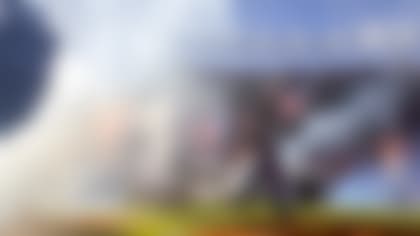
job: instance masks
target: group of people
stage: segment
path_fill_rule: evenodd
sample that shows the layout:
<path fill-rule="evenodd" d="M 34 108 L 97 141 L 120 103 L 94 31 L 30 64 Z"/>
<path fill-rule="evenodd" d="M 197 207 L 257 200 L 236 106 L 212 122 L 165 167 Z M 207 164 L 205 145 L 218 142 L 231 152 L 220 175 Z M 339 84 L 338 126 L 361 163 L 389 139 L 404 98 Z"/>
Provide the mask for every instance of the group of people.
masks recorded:
<path fill-rule="evenodd" d="M 339 207 L 387 207 L 413 204 L 420 200 L 420 189 L 417 184 L 420 179 L 417 170 L 420 166 L 417 143 L 420 120 L 420 100 L 415 91 L 419 88 L 415 80 L 401 77 L 394 80 L 380 79 L 362 80 L 358 78 L 329 80 L 325 79 L 307 80 L 292 79 L 273 81 L 256 80 L 240 81 L 231 94 L 232 117 L 223 149 L 230 165 L 241 165 L 245 162 L 252 166 L 252 174 L 248 175 L 235 199 L 265 199 L 278 203 L 289 203 L 314 202 Z"/>

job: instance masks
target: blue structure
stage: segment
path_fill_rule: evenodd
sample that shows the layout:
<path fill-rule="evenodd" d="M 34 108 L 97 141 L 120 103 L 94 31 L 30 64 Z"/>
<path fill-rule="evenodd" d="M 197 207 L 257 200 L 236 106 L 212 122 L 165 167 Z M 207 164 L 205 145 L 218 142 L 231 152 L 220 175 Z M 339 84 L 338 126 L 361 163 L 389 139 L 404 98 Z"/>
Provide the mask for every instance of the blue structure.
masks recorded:
<path fill-rule="evenodd" d="M 45 83 L 44 75 L 49 56 L 52 48 L 52 42 L 51 37 L 35 15 L 29 9 L 25 8 L 20 0 L 2 0 L 4 5 L 4 16 L 0 25 L 0 130 L 8 129 L 24 117 L 36 100 L 36 98 Z"/>

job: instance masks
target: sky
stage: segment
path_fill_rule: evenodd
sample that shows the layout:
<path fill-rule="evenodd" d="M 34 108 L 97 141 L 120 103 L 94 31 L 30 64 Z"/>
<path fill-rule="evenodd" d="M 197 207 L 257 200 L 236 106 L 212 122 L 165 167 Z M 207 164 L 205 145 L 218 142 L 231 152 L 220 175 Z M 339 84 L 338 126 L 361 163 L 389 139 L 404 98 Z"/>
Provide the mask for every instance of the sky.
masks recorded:
<path fill-rule="evenodd" d="M 328 65 L 352 63 L 398 63 L 405 60 L 418 62 L 420 29 L 418 25 L 420 13 L 420 2 L 408 0 L 393 1 L 389 0 L 369 0 L 365 1 L 357 0 L 345 0 L 341 1 L 327 0 L 234 0 L 231 10 L 231 25 L 233 25 L 234 37 L 229 37 L 224 44 L 219 42 L 208 50 L 213 63 L 237 65 L 241 68 L 259 67 L 264 68 L 272 66 L 307 66 L 311 64 L 324 64 Z M 219 52 L 222 56 L 215 52 Z"/>
<path fill-rule="evenodd" d="M 250 0 L 237 0 L 237 13 L 244 26 L 248 28 L 268 28 L 271 30 L 282 30 L 282 28 L 295 27 L 314 32 L 321 32 L 325 30 L 336 28 L 340 28 L 347 25 L 352 25 L 371 20 L 389 20 L 393 18 L 397 20 L 402 20 L 415 16 L 418 12 L 420 4 L 418 1 L 402 0 L 368 0 L 364 1 L 358 0 L 345 0 L 341 1 L 327 0 Z"/>
<path fill-rule="evenodd" d="M 129 0 L 94 0 L 88 1 L 72 0 L 25 0 L 38 3 L 51 18 L 50 22 L 56 25 L 65 41 L 71 42 L 72 51 L 78 50 L 86 54 L 85 58 L 93 56 L 97 62 L 111 68 L 122 67 L 112 73 L 106 71 L 102 77 L 115 77 L 114 74 L 134 70 L 140 67 L 149 68 L 160 68 L 163 64 L 180 66 L 181 62 L 197 66 L 211 65 L 265 68 L 269 67 L 318 64 L 418 61 L 420 50 L 418 43 L 420 36 L 419 22 L 420 18 L 420 2 L 415 0 L 239 0 L 158 0 L 154 1 L 146 0 L 139 1 Z M 120 57 L 128 58 L 121 66 Z M 133 77 L 130 73 L 125 77 Z"/>

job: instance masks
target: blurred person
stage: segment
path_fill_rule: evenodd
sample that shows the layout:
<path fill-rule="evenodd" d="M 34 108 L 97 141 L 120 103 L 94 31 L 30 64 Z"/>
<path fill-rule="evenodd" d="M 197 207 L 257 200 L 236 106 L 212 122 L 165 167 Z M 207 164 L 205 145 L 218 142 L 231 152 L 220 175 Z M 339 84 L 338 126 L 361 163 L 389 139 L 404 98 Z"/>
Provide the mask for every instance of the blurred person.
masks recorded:
<path fill-rule="evenodd" d="M 329 197 L 333 204 L 339 206 L 362 207 L 384 207 L 407 203 L 420 200 L 419 190 L 416 183 L 420 180 L 420 176 L 417 175 L 418 166 L 410 155 L 409 142 L 405 136 L 397 130 L 388 130 L 377 135 L 373 144 L 373 159 L 369 159 L 362 163 L 357 164 L 348 172 L 351 172 L 335 183 Z"/>
<path fill-rule="evenodd" d="M 347 176 L 342 179 L 336 187 L 331 196 L 334 202 L 345 205 L 373 205 L 390 206 L 398 204 L 404 204 L 416 202 L 420 201 L 420 190 L 417 186 L 420 180 L 420 175 L 416 174 L 420 168 L 419 163 L 418 141 L 420 118 L 419 107 L 418 86 L 410 82 L 404 88 L 405 93 L 401 99 L 399 105 L 396 124 L 388 128 L 382 128 L 372 137 L 373 141 L 369 142 L 372 151 L 370 155 L 375 159 L 368 159 L 360 164 L 356 164 Z"/>
<path fill-rule="evenodd" d="M 308 91 L 301 83 L 303 81 L 281 80 L 280 84 L 275 81 L 264 81 L 259 85 L 252 84 L 239 86 L 238 103 L 238 109 L 235 121 L 236 125 L 233 140 L 232 156 L 239 159 L 244 158 L 252 160 L 255 166 L 247 187 L 243 191 L 243 199 L 250 200 L 262 198 L 273 203 L 278 203 L 287 199 L 291 196 L 290 182 L 286 177 L 285 167 L 282 163 L 282 144 L 296 132 L 306 116 L 309 108 Z"/>
<path fill-rule="evenodd" d="M 419 169 L 420 167 L 418 147 L 418 141 L 420 118 L 419 107 L 418 86 L 414 86 L 410 85 L 405 88 L 405 93 L 399 105 L 396 124 L 383 128 L 379 128 L 371 138 L 367 148 L 371 150 L 366 158 L 355 165 L 341 178 L 335 183 L 329 192 L 328 200 L 333 204 L 338 206 L 361 207 L 383 207 L 404 205 L 416 203 L 420 202 L 420 189 L 418 185 L 420 181 Z"/>
<path fill-rule="evenodd" d="M 179 137 L 182 141 L 179 155 L 177 183 L 175 192 L 176 198 L 190 203 L 221 202 L 225 202 L 235 199 L 249 180 L 253 167 L 253 163 L 243 159 L 231 158 L 233 154 L 229 149 L 231 132 L 232 126 L 236 126 L 237 122 L 236 117 L 233 117 L 234 106 L 230 104 L 230 93 L 229 89 L 227 90 L 218 83 L 214 84 L 208 83 L 204 90 L 201 82 L 193 93 L 198 91 L 200 94 L 189 94 L 194 97 L 190 100 L 187 113 L 180 132 Z M 247 154 L 245 151 L 240 154 Z"/>
<path fill-rule="evenodd" d="M 226 164 L 223 160 L 224 133 L 222 120 L 214 114 L 205 114 L 194 118 L 194 121 L 189 124 L 189 128 L 191 132 L 188 132 L 189 145 L 185 151 L 185 155 L 180 161 L 180 167 L 183 173 L 179 173 L 180 183 L 179 190 L 185 191 L 184 193 L 187 200 L 193 202 L 219 201 L 229 197 L 225 185 L 229 181 L 226 177 Z"/>
<path fill-rule="evenodd" d="M 374 80 L 364 77 L 359 78 L 358 82 L 334 81 L 343 79 L 339 77 L 333 78 L 333 83 L 340 83 L 344 85 L 333 86 L 335 95 L 328 98 L 329 88 L 328 73 L 322 77 L 313 80 L 311 106 L 300 126 L 290 136 L 279 143 L 279 152 L 282 157 L 280 161 L 285 169 L 285 174 L 292 183 L 296 198 L 309 198 L 313 200 L 322 198 L 324 189 L 328 187 L 330 180 L 335 179 L 349 164 L 354 162 L 355 157 L 360 156 L 358 147 L 360 139 L 367 127 L 388 122 L 394 115 L 399 94 L 399 87 L 382 79 Z M 347 86 L 353 82 L 353 86 Z M 345 79 L 354 79 L 350 77 Z"/>

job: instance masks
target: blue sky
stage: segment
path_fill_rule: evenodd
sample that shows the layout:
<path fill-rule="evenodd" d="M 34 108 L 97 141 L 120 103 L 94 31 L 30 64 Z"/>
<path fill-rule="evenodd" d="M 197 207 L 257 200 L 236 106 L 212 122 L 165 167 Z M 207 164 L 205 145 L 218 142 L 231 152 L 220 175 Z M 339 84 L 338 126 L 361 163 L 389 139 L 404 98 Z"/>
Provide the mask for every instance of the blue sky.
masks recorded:
<path fill-rule="evenodd" d="M 54 17 L 53 24 L 58 25 L 64 39 L 87 47 L 80 50 L 84 53 L 92 51 L 100 46 L 101 60 L 109 58 L 110 64 L 115 65 L 112 49 L 120 54 L 129 46 L 136 49 L 127 49 L 128 54 L 136 54 L 131 61 L 136 62 L 141 58 L 150 62 L 150 55 L 160 55 L 154 52 L 144 56 L 150 49 L 178 49 L 193 52 L 193 63 L 202 60 L 216 61 L 221 64 L 229 62 L 246 65 L 255 64 L 264 65 L 275 64 L 279 61 L 290 63 L 304 63 L 308 61 L 324 62 L 358 60 L 379 60 L 401 57 L 420 57 L 420 1 L 416 0 L 158 0 L 31 0 L 43 2 L 45 7 Z M 157 63 L 169 54 L 169 50 L 165 55 L 156 59 Z M 68 10 L 77 5 L 84 5 L 76 9 Z M 91 52 L 95 58 L 99 53 Z M 231 31 L 224 35 L 226 29 Z M 243 60 L 254 60 L 247 63 Z M 198 48 L 197 53 L 194 44 Z M 181 41 L 176 45 L 177 40 Z"/>
<path fill-rule="evenodd" d="M 327 63 L 338 62 L 346 63 L 353 62 L 360 63 L 393 60 L 411 60 L 420 56 L 420 1 L 410 0 L 260 0 L 234 0 L 233 17 L 237 28 L 241 35 L 239 39 L 242 44 L 245 40 L 245 47 L 236 50 L 240 52 L 235 58 L 235 53 L 227 51 L 226 54 L 236 63 L 240 64 L 245 60 L 254 60 L 245 64 L 268 64 L 277 61 L 290 64 L 299 63 Z M 258 48 L 259 52 L 254 55 L 251 48 Z M 261 57 L 256 59 L 258 53 Z"/>
<path fill-rule="evenodd" d="M 245 28 L 268 28 L 275 30 L 287 29 L 291 27 L 296 27 L 307 31 L 318 32 L 332 28 L 355 24 L 361 21 L 372 20 L 381 20 L 392 19 L 401 20 L 404 18 L 416 16 L 419 13 L 420 1 L 394 0 L 297 0 L 236 0 L 236 13 L 241 24 Z"/>

